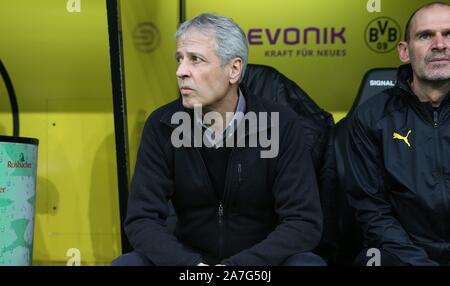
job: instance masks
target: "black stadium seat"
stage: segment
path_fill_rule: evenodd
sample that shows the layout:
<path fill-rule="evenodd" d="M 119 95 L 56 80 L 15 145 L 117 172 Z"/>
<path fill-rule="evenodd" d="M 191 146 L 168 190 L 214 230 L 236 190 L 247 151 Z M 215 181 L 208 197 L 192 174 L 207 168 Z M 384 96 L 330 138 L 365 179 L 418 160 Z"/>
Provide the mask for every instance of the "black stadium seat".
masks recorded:
<path fill-rule="evenodd" d="M 338 183 L 338 205 L 339 221 L 338 225 L 339 233 L 339 238 L 338 245 L 339 245 L 337 261 L 341 264 L 351 264 L 358 253 L 362 248 L 363 237 L 359 226 L 355 217 L 355 211 L 349 206 L 346 195 L 346 189 L 342 179 L 346 173 L 345 167 L 347 159 L 344 152 L 344 148 L 347 141 L 348 129 L 348 118 L 352 115 L 356 108 L 370 98 L 395 85 L 397 76 L 397 68 L 376 68 L 368 71 L 365 75 L 361 83 L 358 93 L 350 110 L 346 117 L 337 123 L 334 129 L 334 148 L 336 159 L 336 164 Z"/>
<path fill-rule="evenodd" d="M 355 108 L 363 103 L 368 99 L 381 92 L 388 88 L 393 87 L 396 83 L 397 72 L 397 68 L 375 68 L 368 71 L 365 75 L 361 83 L 358 93 L 350 110 L 348 114 L 351 114 Z"/>
<path fill-rule="evenodd" d="M 243 84 L 252 92 L 256 95 L 274 101 L 291 108 L 298 114 L 305 117 L 310 118 L 316 122 L 329 126 L 334 126 L 332 115 L 320 108 L 308 95 L 305 91 L 300 88 L 297 84 L 272 67 L 264 65 L 252 64 L 248 64 L 242 84 Z"/>

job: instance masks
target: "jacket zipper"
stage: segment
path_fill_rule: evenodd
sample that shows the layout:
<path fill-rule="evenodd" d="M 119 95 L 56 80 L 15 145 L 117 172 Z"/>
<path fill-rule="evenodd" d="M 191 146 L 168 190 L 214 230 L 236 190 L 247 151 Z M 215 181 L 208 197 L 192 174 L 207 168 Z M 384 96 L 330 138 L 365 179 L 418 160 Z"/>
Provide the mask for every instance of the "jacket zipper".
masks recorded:
<path fill-rule="evenodd" d="M 218 212 L 219 234 L 219 257 L 222 257 L 223 255 L 223 212 L 224 214 L 223 208 L 223 204 L 221 203 L 219 203 Z"/>
<path fill-rule="evenodd" d="M 438 116 L 439 118 L 438 113 L 438 111 L 434 111 L 433 114 L 434 123 L 434 127 L 437 128 L 438 126 Z"/>
<path fill-rule="evenodd" d="M 230 179 L 227 171 L 227 176 L 226 180 L 224 193 L 222 199 L 218 198 L 218 213 L 219 235 L 219 257 L 223 257 L 223 248 L 224 240 L 223 236 L 224 228 L 224 212 L 225 200 Z M 196 149 L 198 154 L 200 157 L 203 166 L 206 173 L 208 184 L 211 192 L 213 190 L 212 184 L 210 180 L 206 165 L 200 152 L 198 149 Z M 238 182 L 241 183 L 242 179 L 241 172 L 242 174 L 242 164 L 238 162 Z M 234 150 L 232 150 L 229 157 L 229 166 L 233 165 L 232 164 L 233 154 Z"/>
<path fill-rule="evenodd" d="M 242 170 L 242 164 L 240 163 L 238 163 L 238 183 L 240 184 L 242 180 L 241 176 Z"/>
<path fill-rule="evenodd" d="M 229 154 L 227 170 L 226 175 L 225 186 L 222 198 L 219 199 L 218 215 L 219 221 L 219 257 L 223 257 L 224 231 L 224 208 L 226 207 L 227 197 L 230 181 L 230 176 L 229 174 L 231 169 L 234 149 Z M 227 147 L 222 147 L 225 148 Z"/>
<path fill-rule="evenodd" d="M 441 160 L 441 155 L 439 143 L 439 115 L 438 111 L 434 111 L 433 113 L 434 129 L 434 133 L 435 137 L 434 139 L 436 152 L 438 168 L 439 176 L 439 183 L 444 203 L 444 221 L 446 221 L 445 217 L 448 212 L 449 208 L 448 203 L 446 191 L 444 186 L 445 182 L 441 181 L 443 180 L 443 172 Z M 448 233 L 447 226 L 445 226 L 444 229 L 445 236 L 448 236 Z"/>
<path fill-rule="evenodd" d="M 224 207 L 226 206 L 228 190 L 231 179 L 230 174 L 229 175 L 232 166 L 233 158 L 233 154 L 234 150 L 232 150 L 229 157 L 229 162 L 227 168 L 226 180 L 224 193 L 222 198 L 219 202 L 218 212 L 219 226 L 219 256 L 221 257 L 223 256 L 224 232 Z M 242 164 L 240 163 L 239 162 L 237 167 L 238 173 L 238 183 L 240 184 L 242 180 L 241 174 L 242 172 Z"/>

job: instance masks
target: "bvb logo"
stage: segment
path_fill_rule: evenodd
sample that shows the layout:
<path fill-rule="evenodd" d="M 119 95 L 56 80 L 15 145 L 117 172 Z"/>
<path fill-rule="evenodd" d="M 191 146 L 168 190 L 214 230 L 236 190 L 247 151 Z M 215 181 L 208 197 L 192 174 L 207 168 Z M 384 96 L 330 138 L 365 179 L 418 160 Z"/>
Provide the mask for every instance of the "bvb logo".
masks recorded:
<path fill-rule="evenodd" d="M 137 50 L 145 53 L 149 53 L 155 50 L 159 46 L 160 38 L 160 34 L 158 29 L 153 23 L 147 22 L 143 22 L 138 25 L 134 32 L 133 39 L 134 37 L 134 44 Z"/>
<path fill-rule="evenodd" d="M 390 18 L 384 17 L 380 17 L 372 20 L 367 26 L 365 32 L 365 41 L 368 47 L 373 51 L 379 53 L 387 53 L 393 50 L 397 45 L 400 40 L 401 32 L 399 24 L 394 20 Z"/>

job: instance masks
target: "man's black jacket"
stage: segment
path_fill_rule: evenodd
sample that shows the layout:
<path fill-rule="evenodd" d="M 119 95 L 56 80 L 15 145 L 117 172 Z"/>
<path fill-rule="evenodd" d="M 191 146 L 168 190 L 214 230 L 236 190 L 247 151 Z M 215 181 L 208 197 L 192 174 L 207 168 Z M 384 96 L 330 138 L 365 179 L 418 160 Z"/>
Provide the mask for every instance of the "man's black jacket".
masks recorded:
<path fill-rule="evenodd" d="M 137 159 L 129 200 L 125 230 L 133 247 L 157 265 L 195 265 L 202 261 L 209 263 L 222 263 L 228 265 L 280 265 L 286 258 L 297 253 L 313 250 L 320 240 L 322 228 L 322 216 L 316 180 L 309 150 L 305 145 L 302 126 L 297 115 L 289 109 L 256 97 L 241 87 L 247 102 L 247 112 L 278 112 L 280 118 L 279 155 L 271 159 L 260 159 L 261 147 L 234 148 L 230 155 L 226 177 L 224 200 L 219 202 L 212 187 L 198 148 L 188 147 L 174 148 L 171 143 L 171 133 L 178 125 L 170 123 L 174 112 L 185 111 L 179 99 L 155 111 L 146 122 Z M 167 230 L 168 199 L 173 202 L 178 218 L 174 235 Z"/>
<path fill-rule="evenodd" d="M 348 158 L 347 167 L 350 171 L 347 175 L 346 185 L 351 205 L 356 209 L 357 217 L 363 228 L 366 246 L 380 248 L 399 258 L 402 262 L 413 265 L 432 265 L 450 263 L 450 98 L 449 94 L 438 108 L 433 108 L 430 103 L 420 102 L 410 89 L 408 82 L 412 77 L 411 65 L 405 65 L 400 67 L 396 86 L 376 96 L 360 106 L 351 117 L 349 137 L 346 149 Z"/>

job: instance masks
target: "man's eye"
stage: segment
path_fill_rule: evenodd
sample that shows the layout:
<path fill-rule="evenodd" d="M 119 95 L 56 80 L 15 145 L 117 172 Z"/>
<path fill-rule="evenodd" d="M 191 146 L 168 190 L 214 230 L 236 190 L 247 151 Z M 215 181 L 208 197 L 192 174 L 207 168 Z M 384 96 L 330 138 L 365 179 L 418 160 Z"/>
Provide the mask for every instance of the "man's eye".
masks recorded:
<path fill-rule="evenodd" d="M 181 57 L 176 57 L 176 61 L 178 64 L 181 63 L 182 59 Z"/>
<path fill-rule="evenodd" d="M 192 59 L 193 62 L 196 63 L 203 61 L 200 59 L 202 58 L 196 57 L 198 56 L 193 56 Z"/>
<path fill-rule="evenodd" d="M 419 39 L 429 39 L 430 38 L 430 34 L 426 33 L 425 34 L 421 34 L 419 35 Z"/>

